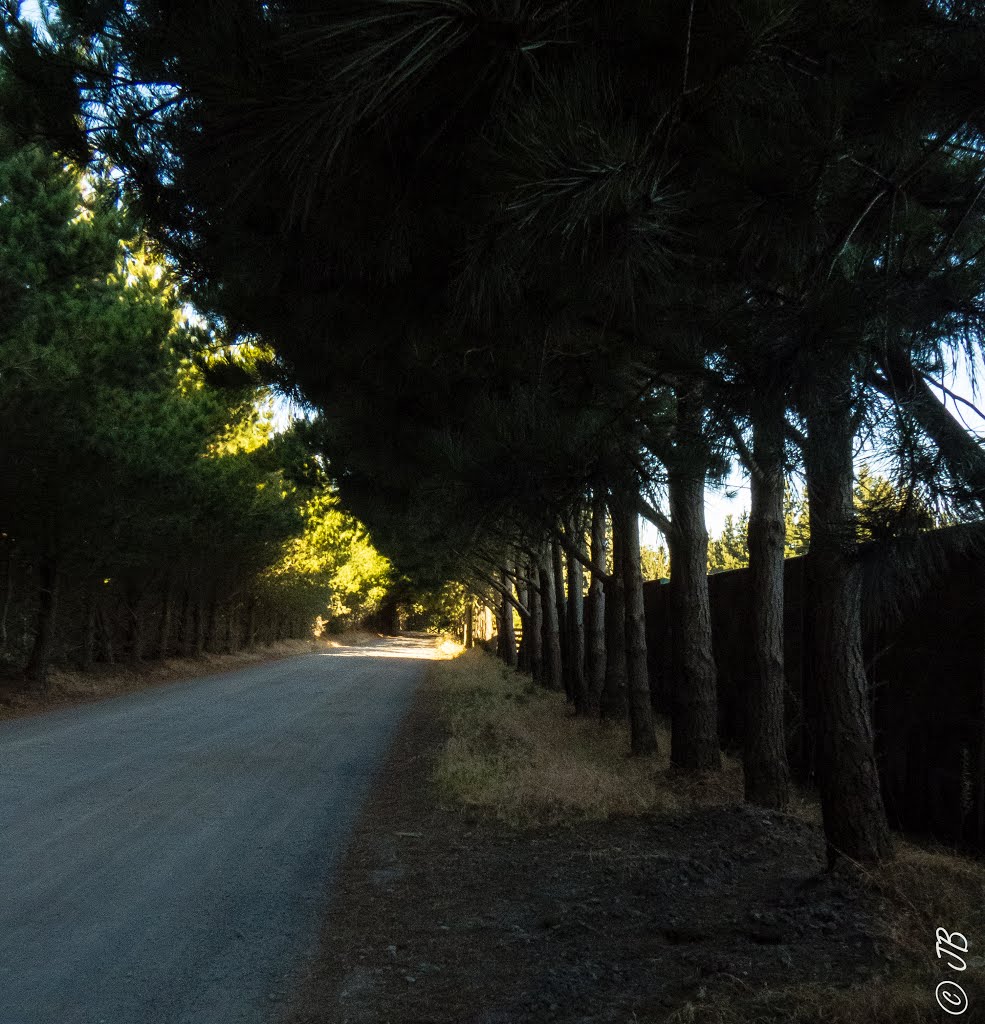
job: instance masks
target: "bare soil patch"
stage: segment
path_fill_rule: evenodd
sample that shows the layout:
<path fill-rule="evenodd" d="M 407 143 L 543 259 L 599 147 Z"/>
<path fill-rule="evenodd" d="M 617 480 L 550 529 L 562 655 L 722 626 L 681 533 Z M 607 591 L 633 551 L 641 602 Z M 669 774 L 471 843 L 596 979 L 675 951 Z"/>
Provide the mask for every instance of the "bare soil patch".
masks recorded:
<path fill-rule="evenodd" d="M 434 781 L 436 763 L 449 743 L 444 696 L 431 685 L 421 691 L 381 771 L 342 865 L 318 960 L 308 972 L 285 1024 L 609 1024 L 774 1022 L 933 1021 L 947 1019 L 934 1005 L 933 917 L 918 913 L 917 932 L 926 928 L 926 974 L 910 971 L 887 885 L 855 870 L 825 871 L 819 827 L 805 815 L 780 815 L 736 805 L 691 806 L 590 820 L 512 826 L 490 810 L 449 805 Z M 955 899 L 980 891 L 981 874 L 969 869 L 969 884 Z"/>

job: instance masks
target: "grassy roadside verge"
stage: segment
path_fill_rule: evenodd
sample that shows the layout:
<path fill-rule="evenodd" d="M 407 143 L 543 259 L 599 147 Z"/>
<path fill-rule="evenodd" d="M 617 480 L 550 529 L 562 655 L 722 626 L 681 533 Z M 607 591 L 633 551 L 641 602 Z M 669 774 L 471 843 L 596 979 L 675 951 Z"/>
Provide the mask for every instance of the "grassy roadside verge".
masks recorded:
<path fill-rule="evenodd" d="M 769 890 L 723 874 L 722 881 L 749 889 L 741 913 L 767 922 L 759 946 L 784 946 L 789 968 L 783 972 L 716 970 L 674 1006 L 634 1010 L 633 1024 L 904 1024 L 959 1019 L 936 1008 L 933 994 L 940 981 L 960 982 L 971 1002 L 963 1021 L 985 1021 L 981 950 L 985 949 L 985 865 L 946 850 L 898 840 L 898 860 L 868 872 L 848 866 L 816 884 L 836 887 L 828 902 L 806 908 L 831 918 L 819 932 L 835 940 L 861 921 L 874 954 L 835 956 L 829 976 L 818 979 L 797 959 L 823 955 L 824 942 L 810 937 L 799 943 L 784 936 L 786 911 L 769 905 Z M 741 812 L 741 767 L 730 760 L 720 778 L 685 785 L 669 773 L 665 754 L 654 762 L 626 758 L 628 742 L 620 729 L 571 719 L 559 698 L 538 689 L 485 653 L 472 651 L 452 661 L 434 663 L 428 679 L 448 735 L 434 765 L 434 784 L 445 805 L 509 827 L 566 827 L 576 833 L 590 823 L 645 817 L 652 822 L 655 841 L 663 826 L 684 829 L 699 811 L 730 823 Z M 810 823 L 817 846 L 817 808 L 804 797 L 791 813 L 772 819 L 773 850 L 765 874 L 782 877 L 793 861 L 792 829 Z M 965 934 L 972 948 L 967 972 L 951 972 L 935 954 L 936 929 Z M 695 900 L 696 935 L 706 931 Z M 706 832 L 694 832 L 695 844 L 705 842 Z M 743 857 L 738 835 L 731 846 Z M 668 736 L 662 735 L 661 751 L 669 748 Z M 779 931 L 770 933 L 777 912 Z"/>
<path fill-rule="evenodd" d="M 318 640 L 286 640 L 229 653 L 205 653 L 199 657 L 177 658 L 133 664 L 97 665 L 91 673 L 55 668 L 50 672 L 50 688 L 46 695 L 23 691 L 21 680 L 0 681 L 0 721 L 113 697 L 154 687 L 236 670 L 296 656 L 316 650 L 367 643 L 376 636 L 359 630 L 331 638 Z"/>
<path fill-rule="evenodd" d="M 572 718 L 559 695 L 549 693 L 487 654 L 475 648 L 456 659 L 434 663 L 426 684 L 435 690 L 449 737 L 440 755 L 434 776 L 440 795 L 451 804 L 469 807 L 511 826 L 550 825 L 645 813 L 670 813 L 700 806 L 735 804 L 742 799 L 741 766 L 729 758 L 719 779 L 668 785 L 670 733 L 658 725 L 659 754 L 655 761 L 630 757 L 627 726 Z"/>

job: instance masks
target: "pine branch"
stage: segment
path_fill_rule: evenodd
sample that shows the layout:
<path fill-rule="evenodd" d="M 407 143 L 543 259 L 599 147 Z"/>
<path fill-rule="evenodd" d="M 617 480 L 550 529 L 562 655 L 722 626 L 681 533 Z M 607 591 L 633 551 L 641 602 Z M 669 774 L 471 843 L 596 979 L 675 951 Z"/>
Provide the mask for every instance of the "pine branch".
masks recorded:
<path fill-rule="evenodd" d="M 582 549 L 568 538 L 562 529 L 556 528 L 553 533 L 563 550 L 576 559 L 595 576 L 604 582 L 609 582 L 612 578 L 611 574 L 607 573 L 590 555 L 586 555 Z"/>
<path fill-rule="evenodd" d="M 640 495 L 638 498 L 638 511 L 650 522 L 654 525 L 669 539 L 673 533 L 673 525 L 670 519 L 655 507 L 648 502 Z"/>

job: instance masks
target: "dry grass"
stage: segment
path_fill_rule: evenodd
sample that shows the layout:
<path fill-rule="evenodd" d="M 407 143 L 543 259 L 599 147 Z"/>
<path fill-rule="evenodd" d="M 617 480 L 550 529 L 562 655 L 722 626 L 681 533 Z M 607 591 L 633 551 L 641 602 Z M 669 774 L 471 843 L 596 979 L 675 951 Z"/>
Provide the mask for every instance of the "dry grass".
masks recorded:
<path fill-rule="evenodd" d="M 199 657 L 169 659 L 162 661 L 149 661 L 138 664 L 97 665 L 92 672 L 54 668 L 49 675 L 49 692 L 45 695 L 15 690 L 0 701 L 0 720 L 12 718 L 45 710 L 119 695 L 161 685 L 239 669 L 306 653 L 314 650 L 362 644 L 375 638 L 374 634 L 354 631 L 339 636 L 322 640 L 285 640 L 232 653 L 206 653 Z"/>
<path fill-rule="evenodd" d="M 731 804 L 741 799 L 741 768 L 730 760 L 721 776 L 697 781 L 668 780 L 669 737 L 664 727 L 657 728 L 661 754 L 656 759 L 629 758 L 629 738 L 626 726 L 575 718 L 565 706 L 562 696 L 544 691 L 485 652 L 472 650 L 454 659 L 436 662 L 429 675 L 429 685 L 439 692 L 443 713 L 450 735 L 436 765 L 435 778 L 440 791 L 450 802 L 474 808 L 511 825 L 548 824 L 658 811 L 670 812 L 699 804 Z"/>
<path fill-rule="evenodd" d="M 543 691 L 489 655 L 476 650 L 432 666 L 428 684 L 438 693 L 449 735 L 434 772 L 440 792 L 451 803 L 463 805 L 511 825 L 570 823 L 627 814 L 685 811 L 696 806 L 736 804 L 742 800 L 742 765 L 727 757 L 722 775 L 694 782 L 672 776 L 668 764 L 669 738 L 664 728 L 657 730 L 661 753 L 656 759 L 630 759 L 627 729 L 572 717 L 560 696 Z M 639 1024 L 801 1024 L 912 1024 L 949 1019 L 933 1002 L 936 984 L 948 977 L 963 984 L 972 1002 L 962 1021 L 985 1021 L 985 990 L 981 981 L 985 964 L 985 864 L 944 849 L 932 849 L 898 838 L 896 859 L 869 871 L 853 865 L 876 907 L 880 945 L 891 954 L 884 974 L 864 980 L 834 979 L 827 985 L 792 984 L 781 988 L 755 988 L 736 979 L 725 988 L 701 990 L 684 1007 L 639 1018 Z M 968 970 L 960 976 L 948 970 L 934 952 L 937 927 L 968 936 L 971 946 Z M 820 810 L 813 794 L 800 793 L 790 811 L 819 826 Z"/>
<path fill-rule="evenodd" d="M 361 645 L 379 638 L 380 635 L 363 630 L 350 630 L 335 636 L 323 636 L 315 645 L 321 644 L 330 648 L 336 648 Z"/>
<path fill-rule="evenodd" d="M 661 1020 L 666 1024 L 926 1024 L 935 1019 L 931 1007 L 932 989 L 883 981 L 868 981 L 851 988 L 840 989 L 826 985 L 796 985 L 781 989 L 753 990 L 741 982 L 709 1003 L 689 1002 Z"/>
<path fill-rule="evenodd" d="M 942 848 L 925 848 L 902 840 L 898 845 L 896 859 L 877 868 L 865 876 L 867 884 L 880 901 L 886 939 L 893 956 L 893 977 L 902 992 L 909 988 L 915 993 L 915 1004 L 925 1010 L 939 982 L 948 979 L 961 985 L 969 998 L 971 1008 L 958 1019 L 968 1022 L 985 1022 L 985 897 L 985 863 Z M 968 940 L 967 970 L 959 974 L 949 967 L 947 956 L 939 960 L 936 954 L 936 936 L 939 927 L 949 934 L 958 932 Z M 935 1019 L 953 1019 L 939 1010 Z"/>
<path fill-rule="evenodd" d="M 664 1024 L 888 1024 L 914 1024 L 951 1019 L 935 1006 L 934 995 L 937 984 L 947 978 L 962 985 L 969 998 L 969 1010 L 959 1018 L 968 1023 L 985 1021 L 985 988 L 982 983 L 985 960 L 980 951 L 985 940 L 985 864 L 945 849 L 930 849 L 902 839 L 897 840 L 896 859 L 869 870 L 853 865 L 878 908 L 879 939 L 890 955 L 886 975 L 846 985 L 793 985 L 785 988 L 754 990 L 743 984 L 689 1003 L 667 1017 L 651 1018 Z M 959 974 L 949 969 L 946 960 L 936 958 L 936 929 L 960 933 L 969 940 L 968 970 Z"/>

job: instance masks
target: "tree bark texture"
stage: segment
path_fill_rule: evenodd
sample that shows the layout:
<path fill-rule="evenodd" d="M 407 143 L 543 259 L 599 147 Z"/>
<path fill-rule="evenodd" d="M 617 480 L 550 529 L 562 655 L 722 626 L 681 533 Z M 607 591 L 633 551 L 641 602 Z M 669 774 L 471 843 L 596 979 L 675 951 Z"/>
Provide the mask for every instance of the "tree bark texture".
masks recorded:
<path fill-rule="evenodd" d="M 532 617 L 528 610 L 528 613 L 520 613 L 520 639 L 517 652 L 517 670 L 532 674 L 530 650 L 530 636 L 532 628 Z M 534 602 L 532 598 L 532 593 L 525 582 L 519 578 L 523 571 L 521 566 L 518 573 L 517 592 L 519 603 L 525 608 L 532 609 Z"/>
<path fill-rule="evenodd" d="M 251 596 L 248 603 L 246 615 L 246 627 L 245 646 L 249 648 L 253 646 L 256 640 L 256 599 Z"/>
<path fill-rule="evenodd" d="M 81 654 L 79 664 L 81 671 L 90 672 L 95 658 L 97 623 L 97 601 L 95 587 L 91 584 L 85 593 L 84 608 L 84 617 Z"/>
<path fill-rule="evenodd" d="M 610 579 L 605 582 L 605 640 L 606 660 L 604 685 L 600 700 L 600 716 L 604 719 L 626 720 L 628 713 L 628 689 L 627 684 L 625 590 L 622 561 L 622 540 L 621 533 L 616 524 L 616 513 L 613 505 L 613 571 Z"/>
<path fill-rule="evenodd" d="M 673 693 L 671 763 L 676 770 L 689 774 L 721 769 L 717 703 L 717 673 L 713 655 L 710 604 L 707 579 L 708 538 L 704 513 L 704 496 L 706 461 L 702 437 L 703 407 L 699 392 L 691 387 L 678 390 L 676 430 L 678 446 L 668 474 L 671 529 L 668 538 L 671 560 L 670 600 L 672 635 Z"/>
<path fill-rule="evenodd" d="M 569 647 L 567 633 L 568 618 L 564 571 L 564 555 L 558 540 L 553 540 L 551 546 L 551 571 L 555 597 L 557 616 L 559 645 L 561 653 L 561 669 L 563 686 L 568 700 L 573 700 L 572 678 L 569 663 Z"/>
<path fill-rule="evenodd" d="M 862 862 L 874 862 L 891 856 L 891 845 L 877 771 L 867 680 L 864 668 L 859 576 L 856 562 L 853 503 L 853 428 L 849 380 L 826 381 L 827 387 L 819 387 L 805 413 L 808 431 L 805 457 L 811 530 L 810 551 L 807 566 L 810 598 L 807 611 L 809 661 L 818 701 L 820 722 L 819 784 L 829 864 L 842 854 Z"/>
<path fill-rule="evenodd" d="M 597 714 L 600 709 L 602 693 L 605 685 L 606 666 L 605 629 L 605 594 L 604 583 L 599 574 L 592 572 L 585 627 L 586 641 L 586 671 L 590 713 Z M 606 518 L 604 501 L 597 498 L 593 505 L 591 536 L 591 554 L 593 562 L 604 570 L 606 563 Z"/>
<path fill-rule="evenodd" d="M 562 664 L 557 605 L 554 583 L 553 560 L 550 544 L 544 544 L 539 566 L 539 579 L 542 613 L 543 682 L 547 689 L 563 691 Z"/>
<path fill-rule="evenodd" d="M 143 639 L 142 592 L 136 588 L 130 588 L 126 595 L 127 629 L 127 658 L 133 664 L 141 663 L 143 652 Z"/>
<path fill-rule="evenodd" d="M 587 716 L 592 710 L 585 665 L 584 576 L 582 564 L 575 556 L 567 554 L 567 625 L 566 636 L 568 653 L 567 666 L 570 688 L 576 715 Z M 572 522 L 571 538 L 574 543 L 580 546 L 583 541 L 577 528 L 577 516 Z"/>
<path fill-rule="evenodd" d="M 635 501 L 627 493 L 618 504 L 614 526 L 620 536 L 620 547 L 625 593 L 625 636 L 626 672 L 632 754 L 640 756 L 654 754 L 657 748 L 648 672 L 641 559 L 640 555 L 639 524 Z"/>
<path fill-rule="evenodd" d="M 59 575 L 56 560 L 51 556 L 45 556 L 40 561 L 39 572 L 38 608 L 34 643 L 27 667 L 26 676 L 37 684 L 46 692 L 49 682 L 48 675 L 54 642 L 58 601 Z"/>
<path fill-rule="evenodd" d="M 10 542 L 3 543 L 4 551 L 4 573 L 3 598 L 0 604 L 0 650 L 6 649 L 8 639 L 7 622 L 13 595 L 13 555 Z"/>
<path fill-rule="evenodd" d="M 230 602 L 226 607 L 225 649 L 230 654 L 235 653 L 238 647 L 239 631 L 237 627 L 239 615 L 239 607 L 237 602 Z M 298 625 L 298 635 L 300 638 L 300 619 Z"/>
<path fill-rule="evenodd" d="M 470 598 L 466 604 L 464 620 L 463 639 L 463 644 L 466 649 L 473 647 L 473 637 L 474 601 Z"/>
<path fill-rule="evenodd" d="M 191 608 L 191 597 L 189 591 L 186 587 L 182 592 L 182 597 L 178 615 L 177 626 L 176 649 L 182 657 L 187 657 L 192 653 L 193 641 L 193 633 L 190 620 Z"/>
<path fill-rule="evenodd" d="M 529 640 L 528 644 L 531 674 L 538 683 L 544 684 L 543 620 L 543 612 L 544 602 L 539 584 L 532 583 L 528 585 L 529 607 L 531 611 L 529 626 L 529 630 L 525 629 L 525 640 Z M 532 581 L 539 576 L 539 570 L 536 564 L 531 562 L 528 567 L 528 576 Z"/>
<path fill-rule="evenodd" d="M 193 606 L 193 652 L 196 657 L 200 657 L 204 654 L 206 641 L 206 618 L 203 599 L 198 599 Z"/>
<path fill-rule="evenodd" d="M 786 750 L 784 719 L 785 668 L 784 663 L 784 482 L 784 408 L 780 405 L 761 414 L 754 427 L 754 470 L 751 475 L 751 508 L 748 528 L 749 568 L 753 662 L 747 705 L 745 743 L 743 752 L 745 797 L 750 803 L 774 809 L 785 809 L 790 797 L 790 776 Z"/>
<path fill-rule="evenodd" d="M 170 652 L 174 599 L 173 587 L 169 582 L 164 589 L 157 641 L 157 655 L 160 660 L 165 660 Z"/>
<path fill-rule="evenodd" d="M 106 664 L 111 665 L 115 664 L 115 650 L 113 628 L 112 622 L 106 611 L 105 603 L 97 600 L 97 619 L 102 648 L 102 657 Z"/>
<path fill-rule="evenodd" d="M 501 602 L 500 617 L 500 655 L 503 661 L 510 667 L 517 667 L 517 654 L 513 612 L 513 607 L 504 595 Z M 513 592 L 512 580 L 505 568 L 500 572 L 502 588 L 512 595 Z"/>

